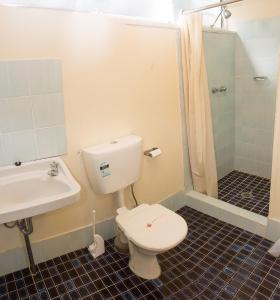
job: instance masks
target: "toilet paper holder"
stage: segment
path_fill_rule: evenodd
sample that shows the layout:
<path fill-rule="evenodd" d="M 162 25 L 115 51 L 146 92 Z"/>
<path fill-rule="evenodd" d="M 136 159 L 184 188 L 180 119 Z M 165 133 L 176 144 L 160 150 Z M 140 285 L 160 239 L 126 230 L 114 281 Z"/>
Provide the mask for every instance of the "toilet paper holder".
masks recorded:
<path fill-rule="evenodd" d="M 151 158 L 153 158 L 157 156 L 161 155 L 161 151 L 158 147 L 154 147 L 150 149 L 144 151 L 144 155 L 147 156 Z"/>

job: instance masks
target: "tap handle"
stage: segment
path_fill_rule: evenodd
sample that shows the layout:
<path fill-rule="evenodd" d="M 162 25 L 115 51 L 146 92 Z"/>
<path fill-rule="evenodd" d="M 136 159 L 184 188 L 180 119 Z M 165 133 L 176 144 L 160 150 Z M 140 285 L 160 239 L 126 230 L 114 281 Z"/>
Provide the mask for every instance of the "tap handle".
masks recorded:
<path fill-rule="evenodd" d="M 220 91 L 219 90 L 218 88 L 217 88 L 212 88 L 212 93 L 215 94 Z"/>

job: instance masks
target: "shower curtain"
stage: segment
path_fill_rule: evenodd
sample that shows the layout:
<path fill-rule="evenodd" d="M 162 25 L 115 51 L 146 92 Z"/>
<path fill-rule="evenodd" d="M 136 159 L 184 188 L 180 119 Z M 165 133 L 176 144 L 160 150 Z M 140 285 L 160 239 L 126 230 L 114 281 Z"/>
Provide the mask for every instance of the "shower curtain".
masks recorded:
<path fill-rule="evenodd" d="M 272 218 L 276 218 L 280 217 L 278 211 L 279 211 L 280 191 L 280 52 L 279 54 L 279 58 L 278 81 L 277 92 L 276 105 L 276 109 L 274 129 L 274 135 L 273 154 L 272 165 L 271 186 L 270 199 L 269 216 Z"/>
<path fill-rule="evenodd" d="M 185 99 L 187 128 L 190 164 L 194 188 L 198 192 L 217 198 L 218 194 L 216 161 L 215 157 L 210 100 L 204 53 L 203 39 L 202 18 L 201 14 L 193 14 L 189 16 L 182 15 L 180 20 L 181 34 L 181 44 Z"/>

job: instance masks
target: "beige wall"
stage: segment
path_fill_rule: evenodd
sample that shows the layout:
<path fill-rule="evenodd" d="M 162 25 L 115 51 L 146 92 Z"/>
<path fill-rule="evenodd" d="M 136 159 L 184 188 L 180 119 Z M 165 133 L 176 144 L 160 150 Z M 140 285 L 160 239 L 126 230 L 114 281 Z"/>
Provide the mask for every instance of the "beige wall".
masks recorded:
<path fill-rule="evenodd" d="M 96 208 L 98 221 L 113 215 L 116 207 L 110 196 L 102 197 L 94 195 L 90 188 L 78 153 L 82 148 L 130 133 L 138 134 L 144 138 L 144 148 L 159 146 L 163 152 L 162 156 L 154 160 L 143 158 L 143 166 L 141 180 L 135 185 L 135 192 L 140 202 L 156 203 L 183 189 L 183 169 L 178 82 L 176 50 L 176 30 L 168 28 L 161 28 L 125 25 L 125 21 L 120 19 L 110 19 L 97 15 L 56 11 L 0 7 L 0 59 L 58 58 L 62 60 L 63 72 L 68 153 L 63 158 L 82 187 L 81 199 L 77 204 L 34 218 L 34 228 L 33 241 L 43 239 L 90 224 L 91 210 Z M 23 244 L 16 229 L 12 231 L 0 226 L 0 252 Z M 128 192 L 127 199 L 131 202 Z"/>
<path fill-rule="evenodd" d="M 242 22 L 257 19 L 262 19 L 280 15 L 280 0 L 245 0 L 235 4 L 230 5 L 230 11 L 232 12 L 232 16 L 229 20 L 229 26 L 234 26 L 234 23 L 238 22 Z"/>

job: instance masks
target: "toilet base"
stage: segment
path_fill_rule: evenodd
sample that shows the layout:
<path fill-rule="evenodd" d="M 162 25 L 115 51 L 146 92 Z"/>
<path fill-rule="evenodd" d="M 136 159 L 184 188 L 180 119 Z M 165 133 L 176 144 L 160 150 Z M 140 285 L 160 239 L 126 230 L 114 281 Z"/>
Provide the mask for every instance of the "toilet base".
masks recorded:
<path fill-rule="evenodd" d="M 133 245 L 129 242 L 130 258 L 129 262 L 129 266 L 132 272 L 133 272 L 138 276 L 144 279 L 151 280 L 151 279 L 155 279 L 159 277 L 161 273 L 161 269 L 158 262 L 157 257 L 156 255 L 149 253 L 142 253 L 143 249 L 140 250 L 137 246 Z"/>
<path fill-rule="evenodd" d="M 114 241 L 114 244 L 117 251 L 124 254 L 128 254 L 129 253 L 129 249 L 128 248 L 127 243 L 122 243 L 118 237 L 116 237 Z"/>
<path fill-rule="evenodd" d="M 122 231 L 118 228 L 117 230 L 117 234 L 114 241 L 115 247 L 117 251 L 124 254 L 128 254 L 129 252 L 128 242 L 125 236 Z"/>

